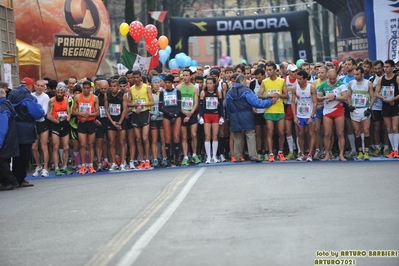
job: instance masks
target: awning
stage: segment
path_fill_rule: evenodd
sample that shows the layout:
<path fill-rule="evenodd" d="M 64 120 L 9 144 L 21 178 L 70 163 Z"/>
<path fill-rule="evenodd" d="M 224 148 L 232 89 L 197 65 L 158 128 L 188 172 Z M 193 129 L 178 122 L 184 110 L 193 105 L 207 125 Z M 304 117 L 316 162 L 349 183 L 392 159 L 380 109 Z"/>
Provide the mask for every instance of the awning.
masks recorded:
<path fill-rule="evenodd" d="M 40 49 L 26 43 L 22 41 L 17 39 L 16 42 L 18 53 L 18 62 L 20 66 L 25 65 L 36 65 L 40 66 L 41 64 L 41 53 Z M 10 57 L 5 57 L 4 59 L 4 63 L 14 63 L 14 58 Z"/>

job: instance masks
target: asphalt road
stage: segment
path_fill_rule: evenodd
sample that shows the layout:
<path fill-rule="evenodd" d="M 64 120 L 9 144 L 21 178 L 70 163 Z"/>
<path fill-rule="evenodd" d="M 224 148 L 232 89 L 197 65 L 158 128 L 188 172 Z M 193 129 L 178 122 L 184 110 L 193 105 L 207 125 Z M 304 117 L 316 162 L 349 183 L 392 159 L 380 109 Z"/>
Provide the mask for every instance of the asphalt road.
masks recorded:
<path fill-rule="evenodd" d="M 0 193 L 0 265 L 36 266 L 51 265 L 57 266 L 144 265 L 299 265 L 315 265 L 315 260 L 323 261 L 333 259 L 335 263 L 355 258 L 356 265 L 367 266 L 399 265 L 397 254 L 399 247 L 399 164 L 395 161 L 383 162 L 320 162 L 308 163 L 302 162 L 252 163 L 208 165 L 200 165 L 195 167 L 162 169 L 111 174 L 105 173 L 100 174 L 57 178 L 35 179 L 30 181 L 36 185 L 31 188 L 22 188 Z M 396 257 L 368 257 L 370 250 L 396 250 Z M 367 256 L 360 257 L 352 256 L 342 257 L 341 251 L 359 251 L 367 251 Z M 338 251 L 338 257 L 332 257 L 331 251 Z"/>

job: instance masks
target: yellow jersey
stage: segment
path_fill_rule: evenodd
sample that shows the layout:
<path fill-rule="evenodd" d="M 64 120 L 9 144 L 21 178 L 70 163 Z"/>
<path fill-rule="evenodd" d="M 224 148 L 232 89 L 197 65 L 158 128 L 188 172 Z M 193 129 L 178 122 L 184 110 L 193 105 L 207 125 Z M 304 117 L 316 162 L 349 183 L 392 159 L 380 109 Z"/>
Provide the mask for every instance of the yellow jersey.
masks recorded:
<path fill-rule="evenodd" d="M 150 101 L 147 92 L 147 84 L 143 83 L 140 89 L 136 89 L 136 87 L 137 86 L 133 85 L 130 90 L 132 101 L 131 103 L 133 104 L 137 102 L 138 102 L 141 104 L 149 103 Z M 148 110 L 152 109 L 151 108 L 150 106 L 144 106 L 144 108 L 142 108 L 141 112 Z M 133 110 L 134 112 L 136 108 L 134 106 Z"/>
<path fill-rule="evenodd" d="M 278 77 L 274 80 L 273 80 L 269 78 L 264 79 L 262 82 L 264 86 L 264 94 L 266 97 L 274 93 L 279 93 L 281 96 L 283 92 L 284 83 L 284 79 Z M 265 109 L 265 113 L 272 114 L 283 114 L 285 113 L 284 108 L 284 103 L 282 99 L 278 99 L 275 104 Z"/>

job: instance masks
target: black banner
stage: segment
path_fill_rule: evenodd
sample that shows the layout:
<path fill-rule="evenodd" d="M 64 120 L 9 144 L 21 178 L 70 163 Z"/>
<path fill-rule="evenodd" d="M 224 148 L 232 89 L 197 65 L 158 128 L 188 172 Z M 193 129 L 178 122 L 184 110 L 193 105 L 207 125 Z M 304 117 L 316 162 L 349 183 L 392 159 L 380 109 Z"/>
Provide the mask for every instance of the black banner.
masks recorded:
<path fill-rule="evenodd" d="M 296 12 L 251 16 L 222 17 L 208 18 L 190 18 L 174 17 L 170 18 L 172 58 L 177 54 L 181 52 L 188 54 L 188 37 L 193 36 L 236 35 L 241 34 L 260 33 L 273 32 L 290 31 L 292 40 L 292 45 L 294 56 L 294 62 L 299 59 L 303 59 L 308 62 L 312 62 L 312 52 L 310 40 L 309 25 L 309 15 L 307 11 L 296 11 Z"/>
<path fill-rule="evenodd" d="M 89 60 L 98 61 L 102 49 L 104 45 L 104 39 L 95 37 L 86 37 L 70 35 L 54 35 L 54 59 L 64 59 Z"/>

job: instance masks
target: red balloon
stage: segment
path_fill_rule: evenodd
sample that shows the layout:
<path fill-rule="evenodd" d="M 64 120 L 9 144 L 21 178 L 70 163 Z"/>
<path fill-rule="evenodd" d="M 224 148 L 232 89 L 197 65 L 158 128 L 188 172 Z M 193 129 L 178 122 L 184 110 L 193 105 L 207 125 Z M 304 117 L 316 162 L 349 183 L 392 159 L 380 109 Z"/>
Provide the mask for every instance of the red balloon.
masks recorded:
<path fill-rule="evenodd" d="M 148 52 L 152 55 L 156 54 L 156 53 L 158 50 L 158 42 L 156 38 L 155 38 L 151 41 L 146 43 L 146 48 Z"/>
<path fill-rule="evenodd" d="M 151 41 L 155 38 L 157 38 L 158 32 L 158 31 L 155 25 L 149 24 L 150 25 L 146 25 L 144 29 L 144 38 L 146 42 L 150 42 Z"/>
<path fill-rule="evenodd" d="M 136 41 L 134 42 L 139 42 L 140 38 L 142 37 L 144 32 L 144 28 L 143 24 L 139 21 L 134 21 L 130 24 L 130 28 L 129 30 L 131 37 Z"/>

